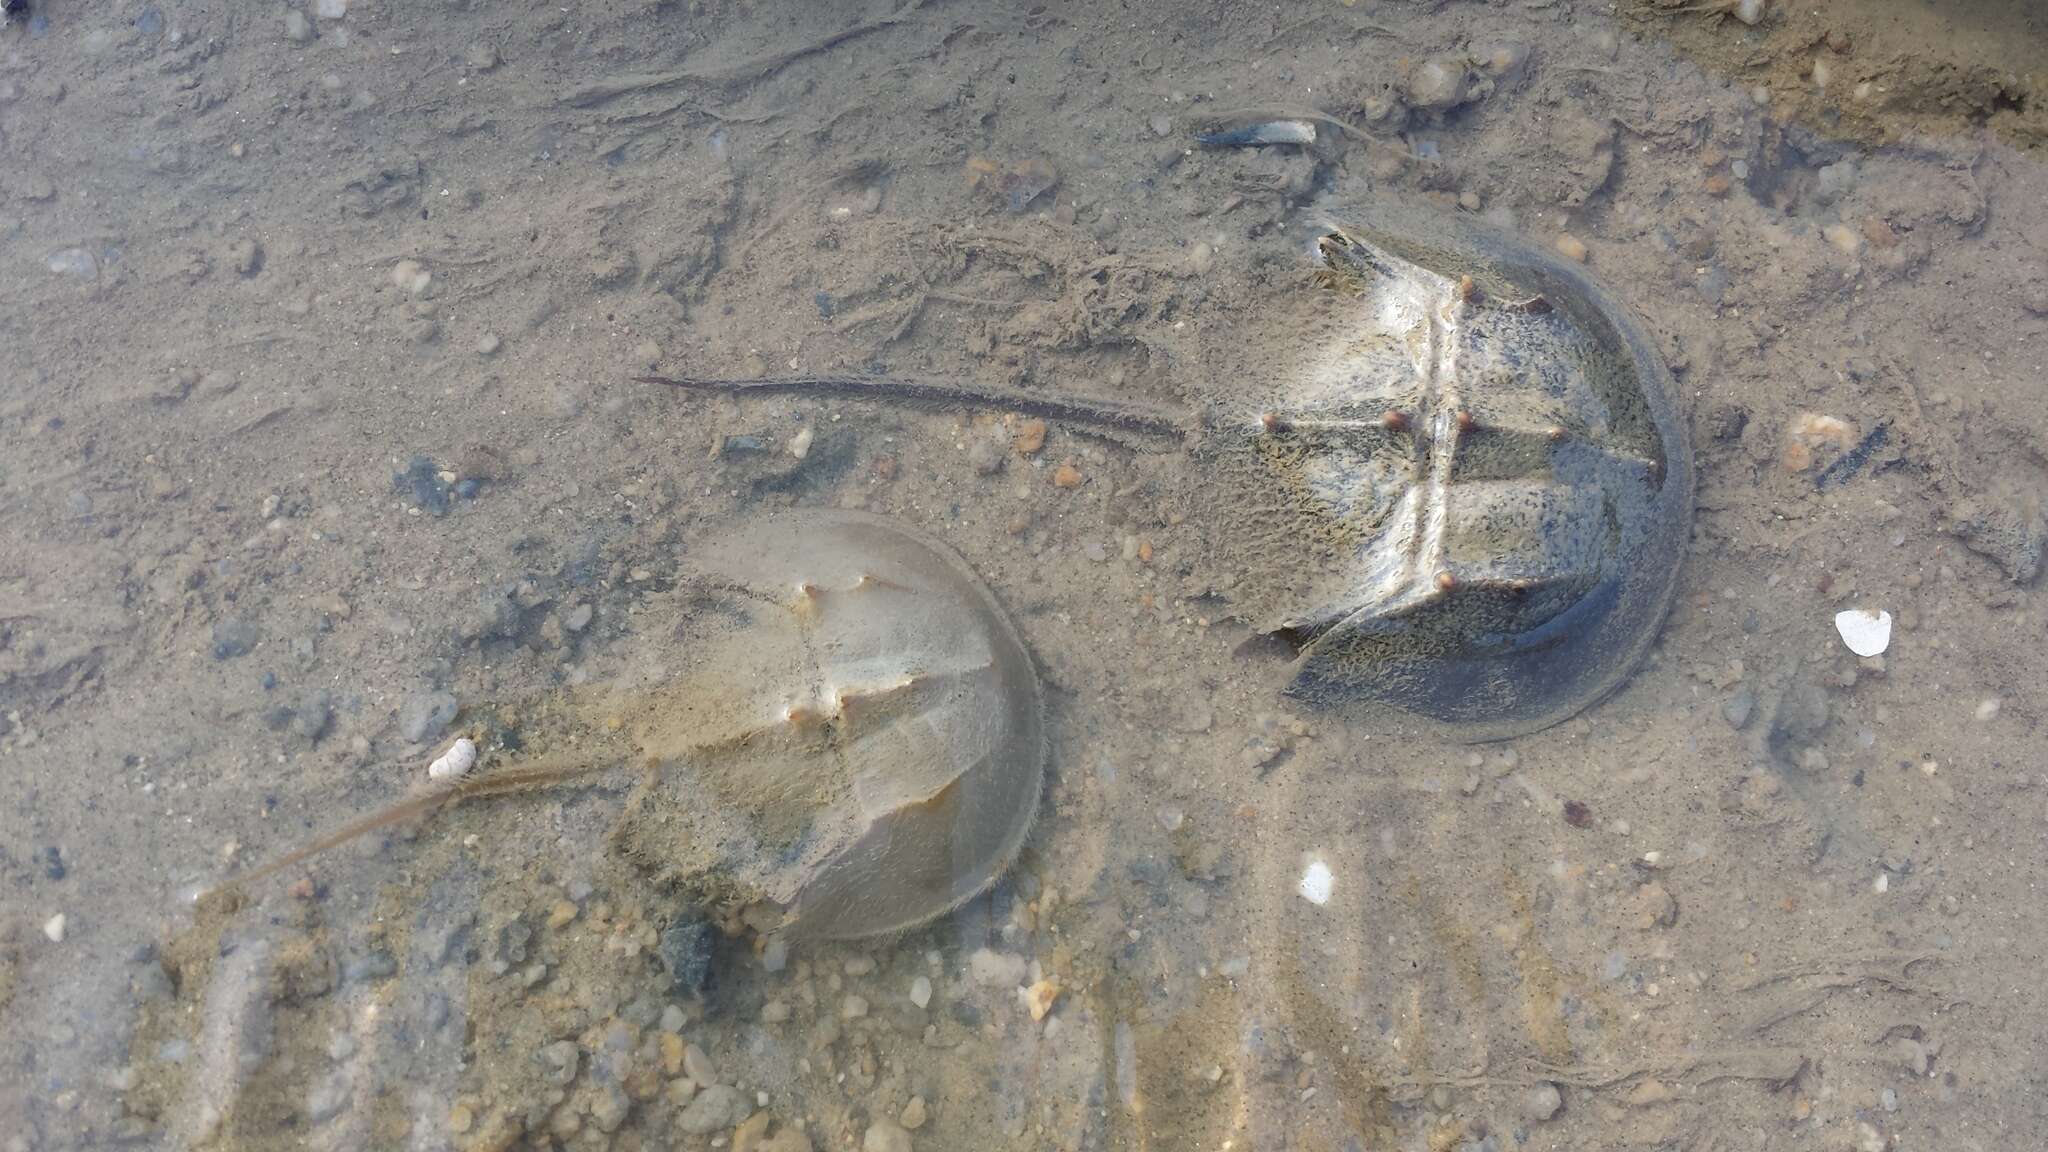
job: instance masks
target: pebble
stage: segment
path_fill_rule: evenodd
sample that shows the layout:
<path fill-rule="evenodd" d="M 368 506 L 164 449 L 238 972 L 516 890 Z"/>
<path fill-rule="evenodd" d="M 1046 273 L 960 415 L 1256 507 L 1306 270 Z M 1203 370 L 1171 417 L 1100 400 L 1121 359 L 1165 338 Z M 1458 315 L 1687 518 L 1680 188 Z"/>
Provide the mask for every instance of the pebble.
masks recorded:
<path fill-rule="evenodd" d="M 467 774 L 475 765 L 477 754 L 475 743 L 467 738 L 459 738 L 439 757 L 432 761 L 428 769 L 429 779 L 437 782 L 457 780 Z"/>
<path fill-rule="evenodd" d="M 1992 720 L 1999 714 L 2003 703 L 2000 698 L 1993 697 L 1981 700 L 1974 710 L 1974 718 L 1980 722 Z"/>
<path fill-rule="evenodd" d="M 841 1012 L 842 1018 L 851 1020 L 865 1017 L 868 1012 L 868 1002 L 864 997 L 857 995 L 848 995 L 842 1003 Z"/>
<path fill-rule="evenodd" d="M 1333 875 L 1327 864 L 1319 858 L 1313 858 L 1308 861 L 1298 884 L 1298 893 L 1311 903 L 1320 906 L 1326 904 L 1333 892 Z"/>
<path fill-rule="evenodd" d="M 408 743 L 420 743 L 433 739 L 453 720 L 459 709 L 458 701 L 453 694 L 443 691 L 413 693 L 407 697 L 398 710 L 400 734 Z"/>
<path fill-rule="evenodd" d="M 645 366 L 652 367 L 658 364 L 662 356 L 662 349 L 657 343 L 651 340 L 640 342 L 635 351 L 635 361 Z"/>
<path fill-rule="evenodd" d="M 688 1018 L 686 1013 L 677 1005 L 669 1004 L 662 1009 L 659 1019 L 659 1024 L 662 1031 L 670 1033 L 680 1033 L 687 1023 Z"/>
<path fill-rule="evenodd" d="M 44 935 L 52 943 L 61 943 L 65 938 L 68 923 L 66 914 L 59 913 L 52 916 L 43 923 L 42 930 Z"/>
<path fill-rule="evenodd" d="M 412 295 L 419 295 L 425 292 L 431 283 L 432 273 L 416 261 L 404 258 L 393 265 L 390 276 L 394 285 Z"/>
<path fill-rule="evenodd" d="M 1733 13 L 1735 18 L 1746 25 L 1754 26 L 1760 23 L 1765 11 L 1765 0 L 1737 0 Z M 1756 102 L 1762 104 L 1764 99 Z"/>
<path fill-rule="evenodd" d="M 1587 259 L 1588 249 L 1584 242 L 1570 233 L 1561 233 L 1554 242 L 1556 250 L 1572 262 L 1582 263 Z"/>
<path fill-rule="evenodd" d="M 808 456 L 814 441 L 815 433 L 811 427 L 805 426 L 793 436 L 788 445 L 789 454 L 799 460 L 804 459 Z"/>
<path fill-rule="evenodd" d="M 904 1128 L 913 1131 L 920 1129 L 928 1120 L 927 1105 L 922 1095 L 912 1097 L 900 1115 L 900 1122 Z"/>
<path fill-rule="evenodd" d="M 580 633 L 590 624 L 593 614 L 593 608 L 587 604 L 579 604 L 570 609 L 562 624 L 570 633 Z"/>
<path fill-rule="evenodd" d="M 1165 115 L 1155 115 L 1149 119 L 1149 125 L 1154 135 L 1160 138 L 1168 137 L 1172 131 L 1172 123 L 1171 118 Z"/>
<path fill-rule="evenodd" d="M 1722 705 L 1722 718 L 1732 729 L 1741 730 L 1746 726 L 1754 710 L 1755 698 L 1754 692 L 1745 685 L 1732 694 Z"/>
<path fill-rule="evenodd" d="M 732 1086 L 714 1085 L 700 1090 L 676 1120 L 676 1125 L 682 1132 L 692 1135 L 705 1135 L 733 1127 L 743 1121 L 753 1110 L 749 1099 Z"/>
<path fill-rule="evenodd" d="M 927 1007 L 931 1000 L 933 993 L 932 981 L 926 976 L 920 975 L 912 981 L 909 993 L 909 998 L 914 1005 L 921 1009 Z"/>
<path fill-rule="evenodd" d="M 495 355 L 500 349 L 502 345 L 501 338 L 494 333 L 486 332 L 478 338 L 474 346 L 477 355 L 487 357 Z"/>
<path fill-rule="evenodd" d="M 567 900 L 559 900 L 552 905 L 547 920 L 547 927 L 552 930 L 559 930 L 574 921 L 580 910 L 576 904 Z"/>
<path fill-rule="evenodd" d="M 992 475 L 1002 471 L 1005 461 L 1003 449 L 996 441 L 987 437 L 976 437 L 968 446 L 968 463 L 978 475 Z"/>
<path fill-rule="evenodd" d="M 760 1014 L 761 1022 L 768 1024 L 779 1024 L 785 1022 L 790 1018 L 791 1012 L 790 1006 L 785 1002 L 778 1000 L 771 1000 L 763 1005 Z"/>
<path fill-rule="evenodd" d="M 1482 198 L 1475 192 L 1469 189 L 1463 191 L 1459 194 L 1458 201 L 1460 207 L 1469 212 L 1479 212 L 1483 206 Z"/>
<path fill-rule="evenodd" d="M 256 645 L 259 638 L 259 631 L 254 622 L 245 617 L 231 616 L 217 621 L 211 630 L 212 652 L 215 659 L 223 661 L 247 655 Z"/>
<path fill-rule="evenodd" d="M 1045 444 L 1047 432 L 1047 424 L 1043 419 L 1032 418 L 1019 425 L 1014 444 L 1017 454 L 1028 456 L 1039 452 Z"/>
<path fill-rule="evenodd" d="M 1090 561 L 1096 563 L 1104 563 L 1107 559 L 1107 552 L 1103 544 L 1099 541 L 1090 540 L 1083 547 L 1083 554 Z"/>
<path fill-rule="evenodd" d="M 862 1140 L 862 1152 L 912 1152 L 913 1146 L 909 1132 L 896 1122 L 880 1118 L 869 1125 Z"/>
<path fill-rule="evenodd" d="M 1023 1000 L 1034 1022 L 1043 1020 L 1046 1015 L 1050 1013 L 1061 993 L 1060 985 L 1054 979 L 1046 978 L 1038 981 L 1022 992 Z"/>
<path fill-rule="evenodd" d="M 294 9 L 285 12 L 283 24 L 284 34 L 288 40 L 297 43 L 305 43 L 313 38 L 313 25 L 307 16 L 301 11 Z"/>
<path fill-rule="evenodd" d="M 1463 62 L 1451 57 L 1429 59 L 1416 66 L 1408 78 L 1407 94 L 1410 103 L 1420 109 L 1444 109 L 1456 106 L 1466 98 L 1468 74 Z"/>
<path fill-rule="evenodd" d="M 246 277 L 253 276 L 262 269 L 264 254 L 260 243 L 252 238 L 243 238 L 232 244 L 229 250 L 229 261 L 232 268 L 237 274 Z"/>
<path fill-rule="evenodd" d="M 717 1084 L 718 1078 L 707 1056 L 701 1047 L 693 1042 L 683 1047 L 682 1066 L 684 1073 L 701 1088 L 707 1088 Z"/>
<path fill-rule="evenodd" d="M 1847 255 L 1856 255 L 1862 248 L 1863 238 L 1858 230 L 1842 223 L 1827 225 L 1822 231 L 1824 237 L 1830 245 Z"/>
<path fill-rule="evenodd" d="M 337 20 L 345 18 L 347 12 L 348 0 L 314 0 L 314 14 L 321 19 L 330 20 Z"/>
<path fill-rule="evenodd" d="M 866 955 L 857 955 L 846 958 L 843 962 L 842 967 L 845 974 L 850 977 L 861 977 L 872 973 L 876 966 L 874 959 Z"/>
<path fill-rule="evenodd" d="M 968 965 L 969 974 L 976 984 L 997 987 L 1022 985 L 1027 965 L 1023 956 L 997 952 L 987 948 L 980 948 L 969 956 Z"/>
<path fill-rule="evenodd" d="M 1051 481 L 1055 487 L 1062 489 L 1074 489 L 1081 485 L 1083 478 L 1079 470 L 1070 464 L 1063 463 L 1056 468 Z"/>
<path fill-rule="evenodd" d="M 475 42 L 467 47 L 464 54 L 465 64 L 478 71 L 489 71 L 496 67 L 500 61 L 500 56 L 495 46 L 485 42 Z"/>
<path fill-rule="evenodd" d="M 1526 1091 L 1521 1102 L 1522 1116 L 1532 1121 L 1546 1121 L 1555 1116 L 1563 1105 L 1561 1093 L 1556 1085 L 1548 1082 L 1538 1082 Z"/>

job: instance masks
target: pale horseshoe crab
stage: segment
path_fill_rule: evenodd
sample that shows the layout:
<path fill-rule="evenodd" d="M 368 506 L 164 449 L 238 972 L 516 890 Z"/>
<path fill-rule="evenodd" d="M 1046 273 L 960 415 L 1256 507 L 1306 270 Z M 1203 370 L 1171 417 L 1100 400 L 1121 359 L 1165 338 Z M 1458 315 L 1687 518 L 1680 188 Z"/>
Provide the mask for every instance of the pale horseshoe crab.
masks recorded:
<path fill-rule="evenodd" d="M 243 887 L 365 833 L 461 800 L 534 791 L 618 770 L 641 772 L 613 835 L 620 849 L 699 906 L 750 906 L 776 918 L 767 930 L 806 940 L 859 938 L 909 930 L 949 912 L 997 882 L 1021 849 L 1038 807 L 1047 752 L 1042 687 L 1035 665 L 1004 609 L 955 552 L 893 520 L 851 512 L 809 510 L 748 520 L 688 549 L 683 578 L 697 607 L 682 652 L 688 670 L 621 709 L 614 701 L 579 710 L 584 739 L 574 753 L 474 773 L 343 827 L 234 882 Z"/>
<path fill-rule="evenodd" d="M 1203 499 L 1191 501 L 1222 567 L 1239 577 L 1233 607 L 1261 633 L 1285 639 L 1295 651 L 1286 692 L 1317 707 L 1374 699 L 1444 723 L 1451 737 L 1483 742 L 1532 732 L 1571 717 L 1622 685 L 1648 651 L 1674 596 L 1691 523 L 1692 455 L 1668 368 L 1634 320 L 1578 268 L 1471 223 L 1388 204 L 1318 229 L 1313 246 L 1317 282 L 1338 297 L 1328 324 L 1292 365 L 1245 373 L 1240 392 L 1188 412 L 1115 400 L 869 375 L 739 379 L 640 377 L 644 381 L 727 393 L 808 392 L 1003 409 L 1187 445 Z"/>

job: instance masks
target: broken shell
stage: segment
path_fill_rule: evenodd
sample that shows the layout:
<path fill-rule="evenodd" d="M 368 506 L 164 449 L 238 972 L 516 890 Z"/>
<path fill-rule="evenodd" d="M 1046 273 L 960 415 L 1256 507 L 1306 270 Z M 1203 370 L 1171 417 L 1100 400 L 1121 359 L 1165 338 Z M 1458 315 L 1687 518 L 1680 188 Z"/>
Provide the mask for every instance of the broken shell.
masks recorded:
<path fill-rule="evenodd" d="M 440 782 L 458 780 L 467 774 L 475 765 L 477 754 L 476 745 L 469 738 L 459 738 L 439 757 L 432 761 L 428 769 L 429 780 Z"/>
<path fill-rule="evenodd" d="M 1869 657 L 1882 654 L 1888 647 L 1892 624 L 1892 615 L 1884 610 L 1853 609 L 1840 612 L 1834 618 L 1836 628 L 1846 646 L 1859 657 Z"/>

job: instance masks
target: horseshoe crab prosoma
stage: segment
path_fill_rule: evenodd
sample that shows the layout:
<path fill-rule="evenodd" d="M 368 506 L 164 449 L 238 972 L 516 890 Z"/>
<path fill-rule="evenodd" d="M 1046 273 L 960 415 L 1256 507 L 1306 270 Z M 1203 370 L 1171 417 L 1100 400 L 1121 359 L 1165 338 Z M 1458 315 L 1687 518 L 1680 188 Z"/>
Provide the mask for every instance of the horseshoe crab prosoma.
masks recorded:
<path fill-rule="evenodd" d="M 1373 698 L 1448 723 L 1455 737 L 1492 740 L 1540 729 L 1577 713 L 1621 684 L 1648 650 L 1675 591 L 1691 518 L 1692 459 L 1666 366 L 1628 315 L 1576 268 L 1489 231 L 1439 214 L 1380 204 L 1315 238 L 1316 278 L 1330 297 L 1320 332 L 1232 376 L 1234 391 L 1186 414 L 1131 403 L 951 384 L 844 376 L 736 380 L 641 378 L 677 386 L 737 392 L 820 391 L 1014 409 L 1143 436 L 1181 434 L 1188 442 L 1201 499 L 1190 502 L 1221 569 L 1235 578 L 1234 606 L 1261 631 L 1287 639 L 1297 652 L 1288 692 L 1319 706 Z"/>
<path fill-rule="evenodd" d="M 678 587 L 692 607 L 682 630 L 684 673 L 643 693 L 572 702 L 566 710 L 579 752 L 475 774 L 347 826 L 242 880 L 246 884 L 383 825 L 465 798 L 530 791 L 630 765 L 643 771 L 614 834 L 623 850 L 701 905 L 749 906 L 772 917 L 771 929 L 810 939 L 855 938 L 909 929 L 954 909 L 994 883 L 1018 854 L 1038 805 L 1046 752 L 1041 685 L 1033 662 L 1003 609 L 957 554 L 899 523 L 871 515 L 835 511 L 789 513 L 746 522 L 691 548 Z"/>

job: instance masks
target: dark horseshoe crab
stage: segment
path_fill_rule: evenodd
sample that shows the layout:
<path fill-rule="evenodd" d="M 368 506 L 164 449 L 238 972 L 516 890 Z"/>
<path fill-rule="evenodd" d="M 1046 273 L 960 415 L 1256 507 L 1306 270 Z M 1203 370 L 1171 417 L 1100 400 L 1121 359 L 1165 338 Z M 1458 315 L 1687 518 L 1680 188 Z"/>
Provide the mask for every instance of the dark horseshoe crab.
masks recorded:
<path fill-rule="evenodd" d="M 1636 322 L 1579 269 L 1479 226 L 1425 211 L 1382 205 L 1317 230 L 1315 279 L 1332 297 L 1323 325 L 1287 363 L 1249 364 L 1233 394 L 1189 412 L 1102 399 L 869 375 L 740 379 L 641 377 L 642 381 L 730 393 L 809 392 L 1004 409 L 1188 445 L 1202 498 L 1194 502 L 1221 568 L 1238 576 L 1233 606 L 1261 632 L 1285 639 L 1296 652 L 1286 692 L 1318 707 L 1372 699 L 1445 723 L 1453 737 L 1482 742 L 1537 731 L 1574 715 L 1619 687 L 1646 654 L 1673 599 L 1691 524 L 1692 456 L 1668 369 Z"/>

